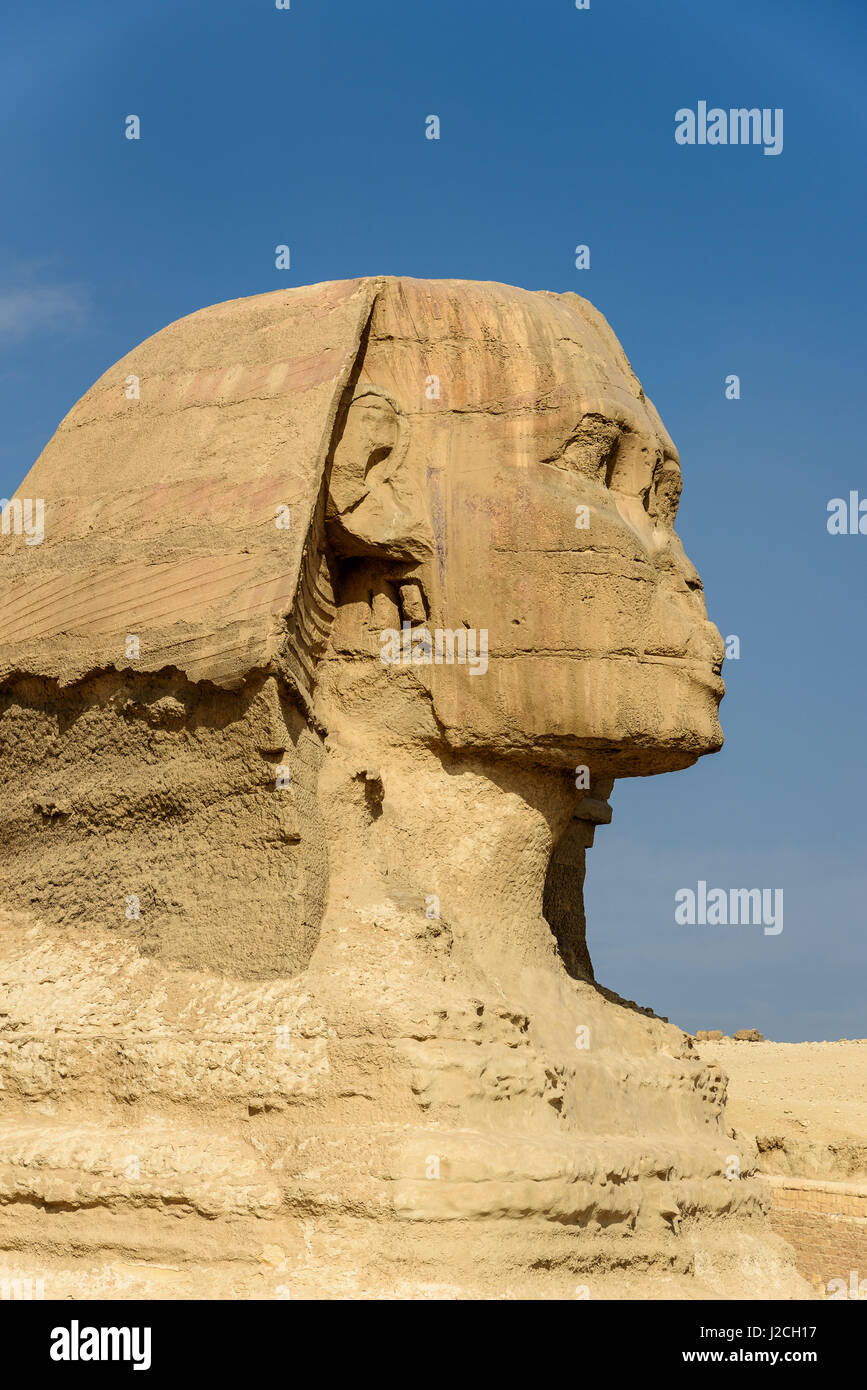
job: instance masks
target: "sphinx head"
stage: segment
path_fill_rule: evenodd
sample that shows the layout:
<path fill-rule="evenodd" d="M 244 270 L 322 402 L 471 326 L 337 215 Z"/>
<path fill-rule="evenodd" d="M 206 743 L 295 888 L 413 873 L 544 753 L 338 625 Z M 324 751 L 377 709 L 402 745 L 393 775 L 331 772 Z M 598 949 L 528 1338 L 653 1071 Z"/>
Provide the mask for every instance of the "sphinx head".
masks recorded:
<path fill-rule="evenodd" d="M 564 768 L 584 759 L 599 776 L 640 775 L 682 767 L 720 746 L 722 639 L 707 617 L 702 584 L 674 529 L 682 479 L 677 451 L 603 318 L 578 296 L 535 294 L 493 285 L 389 281 L 376 306 L 360 373 L 343 400 L 328 462 L 327 544 L 336 558 L 338 613 L 331 650 L 353 658 L 353 675 L 344 688 L 356 718 L 387 706 L 389 686 L 413 687 L 429 701 L 439 733 L 449 746 Z M 370 701 L 370 681 L 381 691 Z"/>

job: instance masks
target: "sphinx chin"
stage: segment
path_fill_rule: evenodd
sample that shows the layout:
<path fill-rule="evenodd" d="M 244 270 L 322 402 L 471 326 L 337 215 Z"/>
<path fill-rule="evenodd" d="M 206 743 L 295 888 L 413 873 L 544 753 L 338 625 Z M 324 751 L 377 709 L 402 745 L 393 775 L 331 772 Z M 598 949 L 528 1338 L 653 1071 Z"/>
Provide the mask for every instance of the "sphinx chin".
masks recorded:
<path fill-rule="evenodd" d="M 606 653 L 598 655 L 521 653 L 507 656 L 491 655 L 485 676 L 474 680 L 449 667 L 433 672 L 433 706 L 451 747 L 471 747 L 500 755 L 518 755 L 544 765 L 565 769 L 586 763 L 593 777 L 650 775 L 690 767 L 700 756 L 720 750 L 724 738 L 717 711 L 725 687 L 710 665 Z"/>

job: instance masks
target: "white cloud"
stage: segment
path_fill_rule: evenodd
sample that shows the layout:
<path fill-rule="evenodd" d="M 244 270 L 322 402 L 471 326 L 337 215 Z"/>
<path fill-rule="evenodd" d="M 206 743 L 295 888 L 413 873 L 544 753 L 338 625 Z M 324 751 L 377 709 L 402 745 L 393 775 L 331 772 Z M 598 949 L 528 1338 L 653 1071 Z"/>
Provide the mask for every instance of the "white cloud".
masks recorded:
<path fill-rule="evenodd" d="M 81 327 L 88 317 L 89 307 L 87 294 L 79 286 L 58 284 L 25 284 L 16 286 L 0 285 L 0 342 L 19 340 L 39 332 L 52 332 L 73 330 Z"/>

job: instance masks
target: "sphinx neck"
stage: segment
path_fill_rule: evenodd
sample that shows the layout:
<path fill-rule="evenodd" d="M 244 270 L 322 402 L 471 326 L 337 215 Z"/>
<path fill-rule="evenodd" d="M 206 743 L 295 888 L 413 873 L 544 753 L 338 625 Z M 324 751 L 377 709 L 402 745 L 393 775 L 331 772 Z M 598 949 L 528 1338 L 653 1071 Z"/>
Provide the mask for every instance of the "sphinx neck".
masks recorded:
<path fill-rule="evenodd" d="M 326 761 L 321 776 L 329 849 L 329 913 L 369 912 L 381 903 L 443 923 L 478 957 L 508 958 L 517 965 L 566 963 L 570 973 L 589 974 L 583 955 L 584 916 L 581 895 L 584 873 L 583 846 L 592 842 L 592 823 L 575 815 L 583 799 L 570 776 L 560 771 L 520 765 L 470 752 L 457 753 L 412 737 L 388 737 L 367 725 L 357 709 L 343 716 L 330 709 Z"/>

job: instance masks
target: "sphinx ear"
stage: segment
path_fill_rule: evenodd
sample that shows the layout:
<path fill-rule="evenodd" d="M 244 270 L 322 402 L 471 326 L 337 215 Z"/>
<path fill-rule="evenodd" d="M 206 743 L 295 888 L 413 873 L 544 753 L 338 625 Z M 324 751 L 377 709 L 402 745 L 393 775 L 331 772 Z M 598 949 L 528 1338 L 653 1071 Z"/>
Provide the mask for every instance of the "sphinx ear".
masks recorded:
<path fill-rule="evenodd" d="M 402 561 L 420 561 L 433 554 L 433 537 L 425 502 L 421 462 L 412 457 L 409 422 L 395 400 L 383 388 L 367 385 L 359 387 L 339 417 L 329 463 L 329 481 L 326 513 L 329 541 L 337 552 L 346 555 L 362 555 Z"/>

